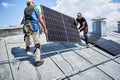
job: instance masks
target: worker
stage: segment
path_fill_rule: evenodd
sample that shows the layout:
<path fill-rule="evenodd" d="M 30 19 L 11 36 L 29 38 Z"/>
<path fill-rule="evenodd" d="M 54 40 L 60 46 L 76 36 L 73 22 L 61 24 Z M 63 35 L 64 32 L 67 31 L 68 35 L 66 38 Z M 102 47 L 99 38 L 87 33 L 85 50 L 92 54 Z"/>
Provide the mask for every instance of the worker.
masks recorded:
<path fill-rule="evenodd" d="M 24 38 L 26 45 L 26 51 L 29 51 L 30 49 L 30 35 L 32 35 L 35 46 L 35 51 L 34 49 L 35 57 L 35 66 L 37 67 L 43 64 L 44 62 L 44 60 L 41 60 L 40 55 L 40 51 L 41 47 L 40 42 L 40 34 L 42 31 L 43 29 L 44 31 L 45 32 L 43 33 L 48 34 L 48 32 L 45 24 L 43 18 L 42 14 L 42 10 L 41 10 L 40 6 L 36 6 L 34 2 L 31 0 L 27 0 L 27 6 L 24 10 L 24 22 L 23 20 L 24 24 L 23 30 L 25 34 Z M 40 25 L 41 23 L 41 27 Z"/>
<path fill-rule="evenodd" d="M 86 20 L 83 16 L 82 18 L 82 13 L 78 12 L 77 15 L 77 17 L 75 23 L 74 23 L 77 28 L 78 22 L 80 25 L 80 27 L 78 28 L 80 32 L 83 31 L 84 38 L 85 38 L 86 45 L 87 49 L 89 47 L 88 42 L 88 35 L 87 37 L 88 29 L 88 25 Z"/>

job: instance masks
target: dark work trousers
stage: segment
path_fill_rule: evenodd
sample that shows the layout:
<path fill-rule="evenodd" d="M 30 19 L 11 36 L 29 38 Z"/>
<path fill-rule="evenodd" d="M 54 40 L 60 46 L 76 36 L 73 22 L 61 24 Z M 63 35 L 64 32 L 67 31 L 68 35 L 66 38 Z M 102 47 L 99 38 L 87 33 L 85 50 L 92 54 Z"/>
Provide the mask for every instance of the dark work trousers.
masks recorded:
<path fill-rule="evenodd" d="M 80 30 L 80 32 L 83 31 L 83 33 L 85 40 L 86 44 L 88 44 L 88 36 L 87 35 L 88 31 L 88 27 L 83 28 L 85 29 Z"/>

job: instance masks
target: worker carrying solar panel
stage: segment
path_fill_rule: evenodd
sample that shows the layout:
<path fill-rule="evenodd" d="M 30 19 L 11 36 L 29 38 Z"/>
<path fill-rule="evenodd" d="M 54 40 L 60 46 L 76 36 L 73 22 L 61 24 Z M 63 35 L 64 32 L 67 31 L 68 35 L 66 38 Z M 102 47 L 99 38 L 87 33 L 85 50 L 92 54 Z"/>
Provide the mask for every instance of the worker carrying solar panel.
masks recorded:
<path fill-rule="evenodd" d="M 29 51 L 30 49 L 30 35 L 34 36 L 33 37 L 34 42 L 35 46 L 35 52 L 34 50 L 35 54 L 35 65 L 36 67 L 42 65 L 44 62 L 44 60 L 41 60 L 40 57 L 40 47 L 41 49 L 40 40 L 40 32 L 41 34 L 43 29 L 44 29 L 44 33 L 47 34 L 48 33 L 47 29 L 43 20 L 42 14 L 41 11 L 42 13 L 40 6 L 36 6 L 34 2 L 31 0 L 27 0 L 27 6 L 24 10 L 24 20 L 21 22 L 24 23 L 23 31 L 25 35 L 24 38 L 26 45 L 26 51 Z M 41 24 L 41 26 L 39 25 Z M 40 24 L 39 23 L 40 21 Z"/>
<path fill-rule="evenodd" d="M 86 45 L 87 49 L 89 47 L 88 42 L 88 35 L 87 37 L 88 29 L 88 25 L 86 20 L 83 16 L 82 18 L 82 13 L 78 12 L 77 15 L 76 22 L 75 20 L 74 24 L 77 28 L 77 26 L 79 22 L 80 26 L 78 29 L 81 31 L 79 32 L 83 31 L 83 34 L 85 38 Z"/>

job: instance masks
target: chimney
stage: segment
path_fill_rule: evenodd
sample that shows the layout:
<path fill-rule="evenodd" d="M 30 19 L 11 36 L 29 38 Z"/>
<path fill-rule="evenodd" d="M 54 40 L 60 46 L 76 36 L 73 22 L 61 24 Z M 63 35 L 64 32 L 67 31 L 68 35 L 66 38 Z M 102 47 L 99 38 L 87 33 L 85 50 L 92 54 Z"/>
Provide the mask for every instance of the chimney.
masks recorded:
<path fill-rule="evenodd" d="M 94 21 L 92 23 L 92 33 L 99 36 L 103 37 L 106 36 L 106 21 L 103 21 L 107 18 L 105 18 L 98 17 L 90 20 Z"/>

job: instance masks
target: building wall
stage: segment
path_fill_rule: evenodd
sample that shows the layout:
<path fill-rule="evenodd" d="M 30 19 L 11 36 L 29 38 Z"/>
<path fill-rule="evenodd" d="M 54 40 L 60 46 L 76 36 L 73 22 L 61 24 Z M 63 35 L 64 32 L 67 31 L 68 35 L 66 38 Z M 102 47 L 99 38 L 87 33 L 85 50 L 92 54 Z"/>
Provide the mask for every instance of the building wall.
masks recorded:
<path fill-rule="evenodd" d="M 22 27 L 18 27 L 20 28 L 14 28 L 4 29 L 0 29 L 0 37 L 4 37 L 16 35 L 23 34 L 22 29 Z"/>

